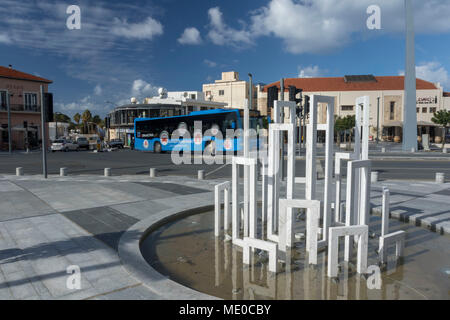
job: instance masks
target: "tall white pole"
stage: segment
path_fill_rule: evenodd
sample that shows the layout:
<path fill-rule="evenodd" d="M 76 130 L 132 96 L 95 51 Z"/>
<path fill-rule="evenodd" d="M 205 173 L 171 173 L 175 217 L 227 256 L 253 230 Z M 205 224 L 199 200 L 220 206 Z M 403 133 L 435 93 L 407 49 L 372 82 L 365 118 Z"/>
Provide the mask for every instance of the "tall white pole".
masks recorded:
<path fill-rule="evenodd" d="M 405 0 L 406 22 L 406 55 L 405 78 L 405 92 L 403 114 L 403 151 L 409 151 L 413 148 L 417 150 L 417 124 L 416 101 L 416 81 L 415 58 L 414 24 L 414 12 L 412 2 L 412 0 Z"/>

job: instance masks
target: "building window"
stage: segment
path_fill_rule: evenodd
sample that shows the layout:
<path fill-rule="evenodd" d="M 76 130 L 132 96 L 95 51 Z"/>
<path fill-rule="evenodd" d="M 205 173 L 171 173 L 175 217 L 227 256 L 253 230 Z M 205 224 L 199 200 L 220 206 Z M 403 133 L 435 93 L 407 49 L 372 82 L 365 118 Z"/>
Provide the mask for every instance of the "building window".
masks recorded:
<path fill-rule="evenodd" d="M 341 111 L 353 111 L 354 107 L 355 106 L 349 105 L 342 105 L 341 107 Z"/>
<path fill-rule="evenodd" d="M 224 90 L 219 90 L 219 96 L 224 96 Z"/>
<path fill-rule="evenodd" d="M 437 112 L 437 108 L 435 107 L 431 107 L 430 109 L 430 113 L 434 113 L 433 114 Z"/>
<path fill-rule="evenodd" d="M 206 96 L 211 96 L 211 91 L 206 91 Z"/>
<path fill-rule="evenodd" d="M 390 103 L 390 120 L 394 120 L 395 118 L 395 103 L 396 102 L 392 101 Z"/>
<path fill-rule="evenodd" d="M 196 98 L 196 95 L 195 94 L 191 94 L 191 97 L 189 97 L 193 100 L 197 99 Z"/>
<path fill-rule="evenodd" d="M 427 113 L 427 108 L 425 107 L 422 108 L 422 113 Z"/>
<path fill-rule="evenodd" d="M 416 108 L 416 112 L 419 113 L 420 113 L 420 108 Z"/>
<path fill-rule="evenodd" d="M 6 110 L 7 108 L 6 102 L 7 92 L 5 91 L 0 91 L 0 110 Z"/>
<path fill-rule="evenodd" d="M 25 100 L 25 110 L 28 111 L 37 111 L 37 94 L 33 93 L 26 93 L 24 94 Z"/>

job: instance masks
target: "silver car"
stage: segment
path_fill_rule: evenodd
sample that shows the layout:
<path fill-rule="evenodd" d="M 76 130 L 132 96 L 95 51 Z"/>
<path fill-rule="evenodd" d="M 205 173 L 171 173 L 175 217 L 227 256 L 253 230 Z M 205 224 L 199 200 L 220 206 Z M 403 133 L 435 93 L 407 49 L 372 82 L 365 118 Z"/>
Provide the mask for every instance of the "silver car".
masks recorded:
<path fill-rule="evenodd" d="M 63 151 L 65 152 L 73 150 L 78 151 L 79 149 L 79 145 L 71 140 L 59 139 L 52 142 L 51 149 L 52 152 L 59 151 Z"/>

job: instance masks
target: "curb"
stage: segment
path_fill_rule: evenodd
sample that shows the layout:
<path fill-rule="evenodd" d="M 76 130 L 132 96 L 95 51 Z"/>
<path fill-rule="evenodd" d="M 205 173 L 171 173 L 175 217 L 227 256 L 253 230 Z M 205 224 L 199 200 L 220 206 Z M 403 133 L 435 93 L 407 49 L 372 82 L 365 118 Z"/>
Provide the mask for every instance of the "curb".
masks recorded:
<path fill-rule="evenodd" d="M 129 273 L 132 276 L 139 281 L 162 299 L 175 300 L 220 300 L 219 298 L 193 290 L 178 283 L 161 274 L 150 266 L 144 258 L 141 252 L 140 247 L 141 241 L 150 233 L 168 222 L 209 210 L 214 210 L 213 200 L 198 199 L 197 204 L 182 208 L 173 208 L 166 210 L 142 220 L 131 227 L 124 233 L 120 239 L 118 249 L 118 254 L 123 266 Z"/>

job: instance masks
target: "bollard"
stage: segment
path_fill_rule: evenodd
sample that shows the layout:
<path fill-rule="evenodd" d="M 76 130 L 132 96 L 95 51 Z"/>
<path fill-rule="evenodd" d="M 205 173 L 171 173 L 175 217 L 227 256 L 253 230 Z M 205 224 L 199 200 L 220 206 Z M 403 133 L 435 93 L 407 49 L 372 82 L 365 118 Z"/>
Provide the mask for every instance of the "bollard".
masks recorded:
<path fill-rule="evenodd" d="M 443 173 L 436 173 L 436 183 L 442 184 L 445 183 L 445 174 Z"/>
<path fill-rule="evenodd" d="M 443 148 L 443 153 L 446 154 L 447 152 L 447 148 Z"/>
<path fill-rule="evenodd" d="M 379 173 L 376 171 L 372 171 L 371 174 L 371 183 L 375 183 L 378 182 L 378 177 Z"/>
<path fill-rule="evenodd" d="M 156 169 L 154 168 L 150 168 L 150 177 L 152 178 L 156 177 Z"/>
<path fill-rule="evenodd" d="M 104 171 L 104 176 L 106 177 L 110 177 L 111 175 L 111 168 L 105 168 Z"/>
<path fill-rule="evenodd" d="M 60 176 L 67 176 L 67 168 L 60 168 Z"/>
<path fill-rule="evenodd" d="M 416 149 L 415 148 L 411 148 L 411 152 L 414 153 L 416 152 Z"/>
<path fill-rule="evenodd" d="M 384 147 L 382 147 L 381 150 L 382 153 L 385 153 L 386 152 L 386 148 Z"/>
<path fill-rule="evenodd" d="M 198 180 L 204 180 L 204 170 L 199 170 L 198 173 Z"/>
<path fill-rule="evenodd" d="M 16 176 L 23 176 L 23 168 L 21 167 L 17 167 L 16 170 Z"/>

